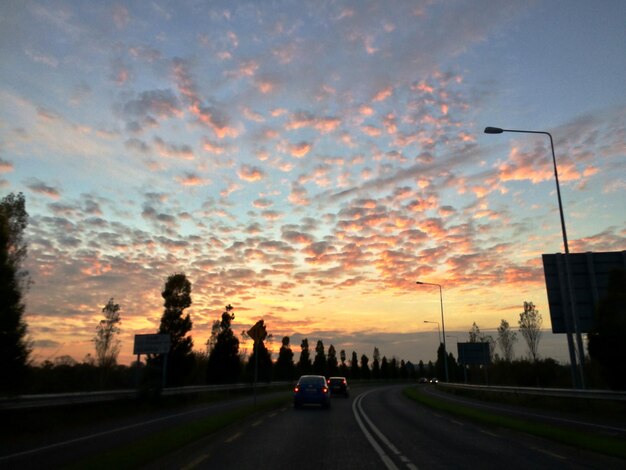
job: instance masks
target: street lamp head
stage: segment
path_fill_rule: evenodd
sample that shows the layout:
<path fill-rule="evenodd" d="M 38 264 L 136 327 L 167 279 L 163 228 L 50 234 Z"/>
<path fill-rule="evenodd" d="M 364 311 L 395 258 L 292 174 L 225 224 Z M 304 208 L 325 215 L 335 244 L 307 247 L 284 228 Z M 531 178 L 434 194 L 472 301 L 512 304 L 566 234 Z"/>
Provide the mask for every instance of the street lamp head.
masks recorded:
<path fill-rule="evenodd" d="M 484 133 L 487 134 L 500 134 L 504 132 L 504 130 L 500 128 L 492 127 L 487 127 L 484 129 Z"/>
<path fill-rule="evenodd" d="M 424 284 L 424 283 L 420 281 L 416 281 L 416 284 L 420 285 Z"/>

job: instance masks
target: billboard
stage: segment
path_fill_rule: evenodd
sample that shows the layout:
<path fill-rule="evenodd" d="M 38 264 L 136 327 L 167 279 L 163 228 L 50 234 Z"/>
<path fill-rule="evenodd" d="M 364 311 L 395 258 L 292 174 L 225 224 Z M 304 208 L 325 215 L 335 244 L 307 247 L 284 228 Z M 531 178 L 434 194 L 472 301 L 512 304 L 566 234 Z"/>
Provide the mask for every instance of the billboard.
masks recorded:
<path fill-rule="evenodd" d="M 134 355 L 145 354 L 157 354 L 168 353 L 170 348 L 170 334 L 137 334 L 134 338 L 134 346 L 133 353 Z"/>
<path fill-rule="evenodd" d="M 459 363 L 465 365 L 487 365 L 491 363 L 490 343 L 486 342 L 467 342 L 465 343 L 457 343 L 458 357 Z"/>
<path fill-rule="evenodd" d="M 610 272 L 616 268 L 626 269 L 626 250 L 616 252 L 600 252 L 570 253 L 569 258 L 575 301 L 575 307 L 580 333 L 588 333 L 593 326 L 593 322 L 595 307 L 606 294 Z M 574 333 L 573 328 L 570 311 L 569 291 L 565 266 L 565 254 L 542 254 L 548 301 L 553 333 Z M 566 312 L 569 316 L 565 317 Z"/>

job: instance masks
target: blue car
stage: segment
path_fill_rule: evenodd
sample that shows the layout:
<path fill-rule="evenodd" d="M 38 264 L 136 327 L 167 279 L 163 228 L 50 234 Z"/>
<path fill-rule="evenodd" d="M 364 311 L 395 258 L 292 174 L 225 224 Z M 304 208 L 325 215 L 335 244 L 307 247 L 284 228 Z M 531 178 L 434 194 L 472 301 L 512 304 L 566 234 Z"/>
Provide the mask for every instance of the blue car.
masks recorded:
<path fill-rule="evenodd" d="M 300 377 L 294 389 L 294 407 L 298 408 L 306 404 L 315 404 L 320 405 L 324 408 L 329 408 L 331 404 L 331 393 L 324 376 L 314 375 L 305 375 Z"/>

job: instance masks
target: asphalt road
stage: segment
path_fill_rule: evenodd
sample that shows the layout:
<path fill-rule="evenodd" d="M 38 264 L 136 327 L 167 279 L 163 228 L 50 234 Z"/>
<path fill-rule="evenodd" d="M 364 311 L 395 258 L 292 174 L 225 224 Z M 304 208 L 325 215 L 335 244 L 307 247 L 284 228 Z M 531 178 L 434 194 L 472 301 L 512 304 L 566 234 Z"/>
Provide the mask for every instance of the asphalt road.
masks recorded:
<path fill-rule="evenodd" d="M 430 409 L 405 398 L 402 391 L 406 384 L 373 388 L 353 389 L 350 399 L 335 397 L 329 410 L 311 406 L 296 410 L 289 405 L 228 427 L 154 463 L 150 468 L 159 469 L 299 469 L 424 469 L 453 468 L 542 469 L 577 468 L 626 469 L 626 461 L 603 456 L 510 430 L 483 426 Z M 140 415 L 102 425 L 97 423 L 59 435 L 53 435 L 11 448 L 1 444 L 0 468 L 61 468 L 81 457 L 95 456 L 108 449 L 131 443 L 138 437 L 190 422 L 250 402 L 248 398 Z M 436 392 L 432 386 L 421 386 L 423 393 Z"/>
<path fill-rule="evenodd" d="M 547 440 L 503 429 L 489 428 L 431 410 L 405 398 L 400 391 L 406 386 L 393 386 L 354 392 L 350 399 L 333 398 L 331 410 L 311 407 L 297 410 L 289 406 L 261 417 L 180 452 L 168 462 L 160 462 L 157 468 L 214 469 L 269 469 L 286 468 L 309 469 L 449 469 L 453 468 L 510 469 L 580 469 L 584 468 L 619 469 L 626 468 L 626 462 L 554 443 Z"/>

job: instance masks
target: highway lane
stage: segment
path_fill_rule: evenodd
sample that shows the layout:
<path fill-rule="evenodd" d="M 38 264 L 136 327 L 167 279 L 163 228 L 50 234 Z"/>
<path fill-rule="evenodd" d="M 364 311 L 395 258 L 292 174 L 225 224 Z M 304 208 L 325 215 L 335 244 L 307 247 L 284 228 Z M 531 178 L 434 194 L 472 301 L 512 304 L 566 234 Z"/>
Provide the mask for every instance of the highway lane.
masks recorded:
<path fill-rule="evenodd" d="M 0 442 L 0 469 L 9 468 L 62 468 L 82 459 L 100 455 L 117 447 L 132 445 L 139 438 L 148 436 L 207 417 L 252 404 L 252 396 L 242 396 L 223 401 L 172 408 L 154 409 L 145 412 L 131 413 L 127 416 L 118 416 L 114 418 L 98 420 L 80 425 L 48 429 L 41 429 L 36 419 L 36 413 L 29 412 L 31 432 Z M 81 415 L 83 408 L 79 406 L 64 408 L 60 418 L 67 416 L 68 420 L 75 420 L 70 415 Z M 285 396 L 285 391 L 263 394 L 261 399 L 270 399 L 277 396 Z M 13 424 L 3 419 L 2 426 L 10 426 Z"/>
<path fill-rule="evenodd" d="M 312 408 L 301 410 L 286 407 L 223 434 L 179 453 L 170 463 L 171 468 L 226 469 L 262 469 L 289 468 L 308 469 L 331 468 L 362 469 L 408 469 L 491 468 L 576 469 L 581 468 L 623 469 L 626 462 L 562 445 L 543 439 L 505 429 L 487 427 L 435 411 L 407 399 L 402 393 L 403 386 L 387 386 L 354 393 L 350 400 L 334 398 L 331 410 Z M 157 468 L 169 468 L 163 461 Z"/>

